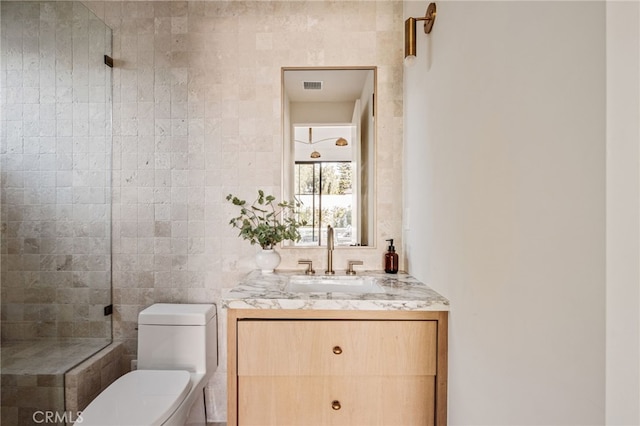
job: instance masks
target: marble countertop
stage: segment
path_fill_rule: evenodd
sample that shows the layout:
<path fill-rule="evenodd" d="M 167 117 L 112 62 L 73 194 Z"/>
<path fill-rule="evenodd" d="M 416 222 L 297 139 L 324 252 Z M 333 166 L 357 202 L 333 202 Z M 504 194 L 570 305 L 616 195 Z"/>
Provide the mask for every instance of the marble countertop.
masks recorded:
<path fill-rule="evenodd" d="M 284 290 L 291 275 L 300 275 L 301 271 L 277 271 L 273 274 L 263 274 L 257 270 L 248 274 L 237 286 L 223 291 L 221 304 L 223 308 L 232 309 L 302 309 L 325 310 L 394 310 L 417 311 L 449 311 L 449 301 L 429 287 L 406 273 L 388 274 L 381 271 L 359 271 L 358 276 L 368 276 L 376 278 L 385 291 L 384 293 L 326 293 L 322 292 L 306 293 L 294 293 Z"/>

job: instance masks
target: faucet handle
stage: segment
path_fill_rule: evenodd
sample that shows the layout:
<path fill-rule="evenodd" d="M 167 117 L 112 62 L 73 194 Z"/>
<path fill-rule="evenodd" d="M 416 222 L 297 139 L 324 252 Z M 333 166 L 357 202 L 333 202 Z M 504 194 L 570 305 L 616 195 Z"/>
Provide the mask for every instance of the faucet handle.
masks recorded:
<path fill-rule="evenodd" d="M 315 271 L 312 266 L 312 261 L 310 260 L 300 260 L 299 259 L 298 264 L 305 264 L 307 265 L 307 269 L 305 270 L 305 274 L 307 275 L 311 275 L 315 274 Z"/>
<path fill-rule="evenodd" d="M 356 271 L 353 268 L 354 265 L 363 265 L 363 261 L 357 260 L 353 261 L 348 261 L 348 268 L 346 272 L 347 275 L 356 275 Z"/>

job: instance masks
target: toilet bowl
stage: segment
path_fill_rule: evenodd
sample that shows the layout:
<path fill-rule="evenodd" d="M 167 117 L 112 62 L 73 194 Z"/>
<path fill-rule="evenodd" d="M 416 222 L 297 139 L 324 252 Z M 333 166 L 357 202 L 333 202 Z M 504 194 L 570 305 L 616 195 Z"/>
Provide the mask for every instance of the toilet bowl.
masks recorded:
<path fill-rule="evenodd" d="M 122 376 L 101 393 L 83 410 L 75 425 L 85 426 L 158 426 L 206 425 L 206 418 L 204 408 L 204 388 L 217 366 L 217 333 L 215 305 L 195 304 L 155 304 L 140 312 L 138 319 L 139 328 L 138 343 L 138 369 Z"/>

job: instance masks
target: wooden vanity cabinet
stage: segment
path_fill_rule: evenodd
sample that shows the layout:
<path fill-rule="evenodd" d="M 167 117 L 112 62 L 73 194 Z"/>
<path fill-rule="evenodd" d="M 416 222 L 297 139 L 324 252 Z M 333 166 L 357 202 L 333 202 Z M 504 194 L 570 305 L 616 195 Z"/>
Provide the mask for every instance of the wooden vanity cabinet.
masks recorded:
<path fill-rule="evenodd" d="M 387 311 L 241 310 L 229 309 L 228 314 L 228 425 L 446 425 L 447 354 L 447 312 L 417 311 Z"/>

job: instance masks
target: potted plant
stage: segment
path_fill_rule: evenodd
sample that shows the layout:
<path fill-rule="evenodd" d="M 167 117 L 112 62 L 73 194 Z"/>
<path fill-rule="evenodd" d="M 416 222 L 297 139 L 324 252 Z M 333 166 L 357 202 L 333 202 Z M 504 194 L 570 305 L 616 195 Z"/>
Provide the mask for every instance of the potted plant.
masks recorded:
<path fill-rule="evenodd" d="M 249 240 L 252 245 L 259 244 L 263 250 L 256 255 L 256 261 L 263 273 L 273 272 L 280 262 L 280 256 L 274 249 L 275 245 L 286 240 L 299 241 L 301 237 L 299 228 L 306 225 L 306 221 L 297 221 L 295 214 L 295 209 L 300 206 L 300 202 L 283 201 L 275 204 L 275 196 L 265 194 L 263 190 L 258 190 L 258 198 L 249 206 L 245 200 L 240 199 L 232 194 L 227 195 L 226 199 L 240 208 L 240 214 L 230 220 L 229 224 L 240 230 L 239 234 L 244 240 Z"/>

